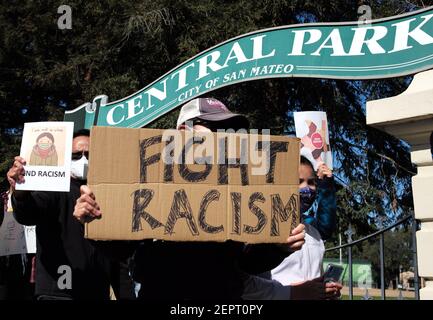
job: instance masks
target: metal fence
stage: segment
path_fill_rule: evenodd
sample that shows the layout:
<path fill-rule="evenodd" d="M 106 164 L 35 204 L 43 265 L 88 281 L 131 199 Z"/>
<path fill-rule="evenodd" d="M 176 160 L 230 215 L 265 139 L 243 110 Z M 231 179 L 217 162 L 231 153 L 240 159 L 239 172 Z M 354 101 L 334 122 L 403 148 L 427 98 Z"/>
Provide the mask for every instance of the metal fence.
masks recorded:
<path fill-rule="evenodd" d="M 350 227 L 346 233 L 348 237 L 348 243 L 338 246 L 326 249 L 326 252 L 347 248 L 349 280 L 349 299 L 353 301 L 353 281 L 352 277 L 353 273 L 352 252 L 352 247 L 362 242 L 375 237 L 379 237 L 380 261 L 380 277 L 381 299 L 386 300 L 385 291 L 385 281 L 384 272 L 385 268 L 384 261 L 384 233 L 412 219 L 411 229 L 412 231 L 412 248 L 414 275 L 415 300 L 419 300 L 419 281 L 417 260 L 416 237 L 416 232 L 418 228 L 416 220 L 413 213 L 391 225 L 381 229 L 376 232 L 358 240 L 352 241 L 352 232 Z"/>

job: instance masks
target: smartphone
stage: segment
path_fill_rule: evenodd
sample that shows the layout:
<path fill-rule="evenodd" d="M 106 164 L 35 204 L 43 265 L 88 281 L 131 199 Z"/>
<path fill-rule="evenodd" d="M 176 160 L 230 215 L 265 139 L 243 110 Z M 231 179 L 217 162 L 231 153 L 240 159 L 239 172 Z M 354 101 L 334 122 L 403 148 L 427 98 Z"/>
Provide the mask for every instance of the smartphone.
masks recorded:
<path fill-rule="evenodd" d="M 341 283 L 342 277 L 344 272 L 344 268 L 341 266 L 332 264 L 328 264 L 327 268 L 324 274 L 324 282 L 337 282 Z"/>

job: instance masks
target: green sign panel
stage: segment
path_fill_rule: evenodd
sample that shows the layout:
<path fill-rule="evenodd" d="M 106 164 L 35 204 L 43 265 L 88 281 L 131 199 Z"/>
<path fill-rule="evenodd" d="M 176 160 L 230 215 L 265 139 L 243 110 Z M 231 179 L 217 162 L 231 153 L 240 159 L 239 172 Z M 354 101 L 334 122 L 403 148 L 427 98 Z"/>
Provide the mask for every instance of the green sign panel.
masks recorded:
<path fill-rule="evenodd" d="M 433 7 L 411 13 L 373 21 L 369 25 L 356 22 L 338 23 L 321 23 L 285 26 L 257 31 L 237 37 L 220 44 L 201 53 L 180 65 L 139 91 L 123 99 L 108 103 L 105 96 L 97 96 L 92 103 L 88 103 L 65 113 L 65 120 L 76 122 L 76 129 L 95 125 L 137 128 L 142 127 L 188 101 L 207 92 L 236 83 L 260 79 L 288 77 L 306 77 L 340 79 L 370 79 L 394 77 L 416 73 L 433 67 Z"/>

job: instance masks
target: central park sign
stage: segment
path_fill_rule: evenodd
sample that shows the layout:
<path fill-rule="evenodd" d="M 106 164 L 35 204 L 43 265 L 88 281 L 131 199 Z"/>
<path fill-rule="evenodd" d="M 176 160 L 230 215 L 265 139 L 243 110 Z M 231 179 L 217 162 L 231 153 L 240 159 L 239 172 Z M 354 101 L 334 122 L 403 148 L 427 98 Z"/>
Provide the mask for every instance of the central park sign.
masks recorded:
<path fill-rule="evenodd" d="M 433 68 L 433 6 L 425 9 L 408 14 L 372 21 L 368 24 L 361 24 L 357 22 L 333 23 L 319 23 L 285 26 L 262 30 L 239 36 L 206 50 L 178 66 L 139 91 L 125 98 L 107 104 L 107 96 L 97 96 L 92 103 L 84 104 L 74 110 L 65 112 L 65 121 L 75 121 L 75 129 L 89 128 L 93 125 L 135 128 L 142 127 L 190 100 L 207 92 L 232 84 L 259 79 L 289 77 L 305 77 L 339 79 L 371 79 L 395 77 L 412 74 Z"/>

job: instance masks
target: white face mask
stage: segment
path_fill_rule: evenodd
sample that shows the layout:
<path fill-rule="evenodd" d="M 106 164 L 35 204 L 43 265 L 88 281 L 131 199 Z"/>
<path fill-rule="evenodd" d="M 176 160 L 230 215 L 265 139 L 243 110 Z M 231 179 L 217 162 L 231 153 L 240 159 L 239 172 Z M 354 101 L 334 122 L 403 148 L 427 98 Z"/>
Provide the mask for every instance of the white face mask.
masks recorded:
<path fill-rule="evenodd" d="M 88 165 L 88 160 L 84 155 L 78 160 L 72 160 L 71 165 L 71 176 L 79 180 L 85 180 L 87 179 Z"/>

